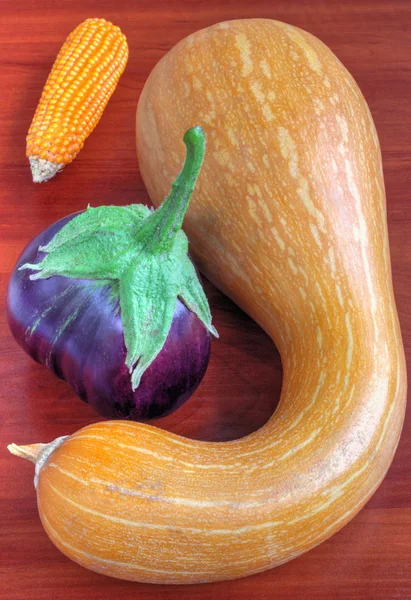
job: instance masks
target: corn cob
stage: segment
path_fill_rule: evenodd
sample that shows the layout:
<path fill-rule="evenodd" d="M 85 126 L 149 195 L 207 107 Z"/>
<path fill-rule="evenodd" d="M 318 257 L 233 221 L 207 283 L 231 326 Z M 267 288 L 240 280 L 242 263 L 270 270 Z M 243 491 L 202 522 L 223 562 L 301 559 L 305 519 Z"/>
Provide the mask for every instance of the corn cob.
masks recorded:
<path fill-rule="evenodd" d="M 109 99 L 114 91 L 118 81 L 126 65 L 128 54 L 128 47 L 126 39 L 120 29 L 104 19 L 87 19 L 71 33 L 61 48 L 47 80 L 27 136 L 26 155 L 29 159 L 34 183 L 47 181 L 74 159 L 83 146 L 85 140 L 97 124 Z"/>

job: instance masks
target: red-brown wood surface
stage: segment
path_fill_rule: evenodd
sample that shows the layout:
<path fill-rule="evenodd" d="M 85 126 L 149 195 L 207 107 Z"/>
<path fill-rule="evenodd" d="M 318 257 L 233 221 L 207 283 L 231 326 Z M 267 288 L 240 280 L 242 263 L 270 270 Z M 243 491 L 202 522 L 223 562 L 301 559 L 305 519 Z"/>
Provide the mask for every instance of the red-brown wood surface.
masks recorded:
<path fill-rule="evenodd" d="M 407 356 L 411 359 L 411 258 L 410 215 L 411 163 L 409 142 L 411 126 L 411 0 L 348 0 L 344 1 L 254 0 L 158 0 L 50 1 L 0 1 L 0 228 L 1 293 L 4 298 L 8 277 L 23 246 L 34 234 L 60 217 L 91 205 L 149 202 L 139 173 L 135 149 L 135 110 L 140 91 L 152 67 L 176 42 L 196 30 L 225 19 L 252 17 L 276 18 L 308 30 L 328 45 L 355 76 L 369 104 L 376 123 L 383 154 L 394 284 Z M 80 401 L 66 384 L 29 359 L 11 338 L 2 312 L 0 327 L 1 348 L 0 461 L 2 483 L 0 501 L 1 527 L 0 597 L 9 600 L 141 598 L 174 600 L 178 598 L 295 599 L 411 599 L 411 420 L 408 413 L 400 445 L 390 471 L 378 491 L 356 518 L 338 534 L 304 556 L 271 571 L 237 581 L 191 586 L 158 586 L 117 581 L 85 570 L 68 560 L 50 543 L 39 521 L 33 484 L 33 465 L 10 456 L 5 448 L 9 442 L 25 443 L 49 441 L 100 419 L 90 407 Z M 121 27 L 129 39 L 130 55 L 128 66 L 101 120 L 75 162 L 53 180 L 43 185 L 33 185 L 25 152 L 25 137 L 50 67 L 63 40 L 84 18 L 105 17 Z M 245 435 L 263 425 L 275 408 L 281 388 L 281 362 L 269 338 L 243 312 L 210 285 L 206 285 L 220 339 L 213 343 L 211 360 L 205 379 L 193 398 L 180 410 L 155 424 L 180 434 L 206 440 L 228 440 Z"/>

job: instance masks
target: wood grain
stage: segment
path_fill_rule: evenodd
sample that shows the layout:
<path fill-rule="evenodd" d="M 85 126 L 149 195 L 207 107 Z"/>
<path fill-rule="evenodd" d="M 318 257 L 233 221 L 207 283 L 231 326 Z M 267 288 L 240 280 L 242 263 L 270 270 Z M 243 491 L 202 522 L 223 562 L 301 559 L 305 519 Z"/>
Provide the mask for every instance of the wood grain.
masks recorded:
<path fill-rule="evenodd" d="M 282 20 L 311 31 L 329 46 L 355 76 L 370 106 L 378 131 L 383 152 L 394 285 L 407 357 L 411 348 L 411 241 L 407 235 L 409 223 L 410 154 L 408 144 L 411 116 L 410 102 L 411 6 L 408 1 L 284 1 L 224 2 L 147 0 L 53 3 L 47 0 L 40 5 L 27 1 L 1 2 L 0 37 L 0 224 L 0 280 L 3 296 L 10 272 L 22 248 L 34 234 L 58 218 L 91 205 L 148 202 L 135 157 L 134 123 L 136 102 L 151 68 L 168 49 L 192 31 L 228 18 L 267 17 Z M 304 556 L 272 571 L 237 581 L 189 587 L 154 586 L 116 581 L 81 569 L 59 553 L 45 535 L 38 518 L 30 464 L 19 463 L 4 451 L 8 442 L 50 441 L 100 418 L 47 370 L 29 360 L 11 338 L 2 314 L 0 323 L 1 425 L 0 463 L 3 484 L 0 501 L 2 518 L 0 596 L 11 600 L 31 598 L 37 599 L 173 598 L 300 598 L 411 599 L 411 420 L 408 416 L 393 465 L 379 490 L 357 517 L 337 535 Z M 42 88 L 56 54 L 66 35 L 80 22 L 91 15 L 110 19 L 125 31 L 130 45 L 130 62 L 99 124 L 75 162 L 48 184 L 34 186 L 24 152 L 26 134 Z M 196 395 L 179 411 L 155 424 L 196 439 L 225 440 L 242 436 L 264 424 L 276 406 L 281 386 L 280 358 L 269 340 L 249 318 L 210 285 L 206 286 L 220 339 L 214 342 L 209 370 Z"/>

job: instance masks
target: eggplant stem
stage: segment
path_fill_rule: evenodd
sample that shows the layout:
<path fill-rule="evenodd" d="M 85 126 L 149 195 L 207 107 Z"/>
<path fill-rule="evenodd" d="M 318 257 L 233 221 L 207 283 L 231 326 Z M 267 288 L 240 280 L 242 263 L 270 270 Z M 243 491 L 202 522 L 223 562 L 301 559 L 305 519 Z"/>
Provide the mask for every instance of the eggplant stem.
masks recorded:
<path fill-rule="evenodd" d="M 168 250 L 173 243 L 176 235 L 180 229 L 198 178 L 204 158 L 206 145 L 204 130 L 201 126 L 196 126 L 186 131 L 183 139 L 186 146 L 186 155 L 183 168 L 172 185 L 171 192 L 164 200 L 158 209 L 153 212 L 146 220 L 139 232 L 139 240 L 146 240 L 150 245 L 152 252 L 163 252 Z"/>

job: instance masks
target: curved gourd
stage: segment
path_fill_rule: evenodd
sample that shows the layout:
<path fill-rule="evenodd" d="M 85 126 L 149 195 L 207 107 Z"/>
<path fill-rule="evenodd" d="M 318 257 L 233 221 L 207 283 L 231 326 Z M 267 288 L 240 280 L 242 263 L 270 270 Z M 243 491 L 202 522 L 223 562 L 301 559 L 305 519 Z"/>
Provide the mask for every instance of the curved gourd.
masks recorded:
<path fill-rule="evenodd" d="M 207 137 L 206 159 L 185 222 L 192 252 L 205 275 L 257 321 L 279 347 L 285 375 L 279 407 L 266 425 L 247 437 L 227 443 L 197 442 L 146 425 L 117 422 L 96 423 L 69 437 L 50 454 L 42 447 L 43 469 L 38 468 L 38 504 L 43 524 L 52 541 L 69 557 L 90 569 L 120 578 L 157 583 L 189 583 L 236 578 L 268 569 L 298 556 L 332 535 L 355 515 L 378 487 L 393 459 L 404 417 L 406 380 L 403 350 L 391 282 L 384 188 L 378 139 L 368 107 L 352 77 L 327 47 L 311 35 L 283 23 L 259 19 L 221 23 L 184 39 L 156 65 L 144 88 L 137 112 L 137 142 L 141 172 L 155 206 L 160 203 L 179 169 L 184 152 L 183 133 L 192 125 L 203 124 Z"/>

